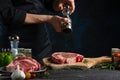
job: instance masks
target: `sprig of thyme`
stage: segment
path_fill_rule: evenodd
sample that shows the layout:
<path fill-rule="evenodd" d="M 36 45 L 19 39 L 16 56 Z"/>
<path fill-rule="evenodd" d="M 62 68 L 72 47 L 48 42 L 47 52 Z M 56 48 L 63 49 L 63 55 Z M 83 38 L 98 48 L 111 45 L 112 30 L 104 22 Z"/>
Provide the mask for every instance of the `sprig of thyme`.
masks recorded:
<path fill-rule="evenodd" d="M 97 65 L 96 65 L 93 67 L 91 68 L 99 68 L 104 69 L 115 70 L 116 66 L 116 64 L 111 62 L 107 63 L 101 63 Z"/>

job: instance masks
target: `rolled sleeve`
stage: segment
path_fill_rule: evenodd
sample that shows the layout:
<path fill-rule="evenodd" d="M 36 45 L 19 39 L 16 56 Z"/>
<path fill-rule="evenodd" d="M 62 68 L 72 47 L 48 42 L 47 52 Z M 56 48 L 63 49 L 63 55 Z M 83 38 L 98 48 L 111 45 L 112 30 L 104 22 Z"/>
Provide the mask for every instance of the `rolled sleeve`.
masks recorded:
<path fill-rule="evenodd" d="M 6 8 L 2 10 L 1 11 L 1 15 L 3 20 L 5 24 L 14 25 L 19 25 L 17 24 L 21 25 L 24 24 L 26 13 L 27 12 L 23 11 L 12 8 L 6 7 L 8 8 Z"/>
<path fill-rule="evenodd" d="M 25 19 L 26 15 L 26 12 L 21 10 L 16 9 L 12 19 L 11 25 L 12 24 L 16 25 L 19 24 L 21 25 L 24 24 Z"/>

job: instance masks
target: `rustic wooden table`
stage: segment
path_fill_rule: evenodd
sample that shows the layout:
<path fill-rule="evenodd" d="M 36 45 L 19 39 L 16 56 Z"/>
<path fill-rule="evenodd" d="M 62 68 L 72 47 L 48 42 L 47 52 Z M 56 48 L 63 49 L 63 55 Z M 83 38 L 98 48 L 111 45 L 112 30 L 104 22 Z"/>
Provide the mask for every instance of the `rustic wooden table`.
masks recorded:
<path fill-rule="evenodd" d="M 51 74 L 50 77 L 41 79 L 30 79 L 33 80 L 120 80 L 120 71 L 116 70 L 112 70 L 100 69 L 88 69 L 86 70 L 49 70 L 47 71 Z"/>

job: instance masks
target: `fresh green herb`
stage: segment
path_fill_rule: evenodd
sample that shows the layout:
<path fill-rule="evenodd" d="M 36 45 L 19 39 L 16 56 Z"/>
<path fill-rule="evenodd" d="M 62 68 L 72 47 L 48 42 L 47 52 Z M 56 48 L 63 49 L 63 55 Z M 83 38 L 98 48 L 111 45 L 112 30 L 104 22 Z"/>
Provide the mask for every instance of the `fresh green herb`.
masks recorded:
<path fill-rule="evenodd" d="M 97 65 L 96 65 L 93 67 L 91 68 L 99 68 L 104 69 L 115 70 L 115 66 L 116 68 L 115 64 L 110 62 L 111 63 L 101 63 Z"/>
<path fill-rule="evenodd" d="M 36 73 L 36 76 L 39 78 L 45 78 L 46 76 L 46 78 L 50 76 L 50 73 L 47 71 L 44 72 Z"/>
<path fill-rule="evenodd" d="M 88 63 L 88 60 L 86 59 L 82 62 L 84 63 Z"/>
<path fill-rule="evenodd" d="M 50 73 L 46 71 L 44 74 L 45 77 L 49 77 L 50 75 Z"/>

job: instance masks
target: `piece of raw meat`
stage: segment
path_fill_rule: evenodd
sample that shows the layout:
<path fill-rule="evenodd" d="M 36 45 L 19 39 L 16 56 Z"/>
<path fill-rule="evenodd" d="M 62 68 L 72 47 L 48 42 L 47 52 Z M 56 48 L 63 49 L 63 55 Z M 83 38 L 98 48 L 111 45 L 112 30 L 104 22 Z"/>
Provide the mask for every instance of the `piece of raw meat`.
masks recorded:
<path fill-rule="evenodd" d="M 18 58 L 13 60 L 7 67 L 6 65 L 6 70 L 8 71 L 12 71 L 16 69 L 17 65 L 21 66 L 20 67 L 20 71 L 21 70 L 25 72 L 36 71 L 40 69 L 41 69 L 41 64 L 34 59 L 30 57 L 25 56 L 23 57 L 18 57 Z"/>
<path fill-rule="evenodd" d="M 64 52 L 57 52 L 53 53 L 51 57 L 54 62 L 60 64 L 70 64 L 78 62 L 82 62 L 84 58 L 84 56 L 76 53 Z"/>

